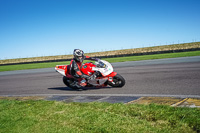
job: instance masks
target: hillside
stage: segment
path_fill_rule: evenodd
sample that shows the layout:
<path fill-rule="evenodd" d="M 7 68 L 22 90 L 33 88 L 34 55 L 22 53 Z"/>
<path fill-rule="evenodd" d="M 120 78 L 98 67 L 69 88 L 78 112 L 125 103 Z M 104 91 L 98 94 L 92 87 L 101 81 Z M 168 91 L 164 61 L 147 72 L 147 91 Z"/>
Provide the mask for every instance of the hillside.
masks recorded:
<path fill-rule="evenodd" d="M 200 50 L 200 42 L 193 42 L 191 43 L 175 44 L 171 45 L 167 45 L 150 47 L 141 48 L 127 49 L 111 51 L 100 52 L 90 53 L 86 53 L 86 55 L 93 57 L 115 57 L 122 56 L 137 55 L 154 54 L 159 53 L 163 53 L 178 52 L 196 50 Z M 0 60 L 0 64 L 10 64 L 21 63 L 40 62 L 47 62 L 62 61 L 67 60 L 73 58 L 73 55 L 60 55 L 56 56 L 46 56 L 40 57 L 26 58 L 8 59 L 4 60 Z"/>

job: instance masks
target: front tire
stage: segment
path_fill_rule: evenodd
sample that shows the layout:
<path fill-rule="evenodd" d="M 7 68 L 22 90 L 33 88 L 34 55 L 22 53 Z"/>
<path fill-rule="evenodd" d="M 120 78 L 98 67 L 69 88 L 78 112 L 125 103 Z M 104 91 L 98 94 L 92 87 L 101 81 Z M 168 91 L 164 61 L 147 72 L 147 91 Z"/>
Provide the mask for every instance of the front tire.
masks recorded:
<path fill-rule="evenodd" d="M 113 77 L 113 82 L 108 82 L 108 86 L 109 85 L 113 87 L 123 87 L 125 84 L 125 79 L 120 75 L 118 74 Z"/>

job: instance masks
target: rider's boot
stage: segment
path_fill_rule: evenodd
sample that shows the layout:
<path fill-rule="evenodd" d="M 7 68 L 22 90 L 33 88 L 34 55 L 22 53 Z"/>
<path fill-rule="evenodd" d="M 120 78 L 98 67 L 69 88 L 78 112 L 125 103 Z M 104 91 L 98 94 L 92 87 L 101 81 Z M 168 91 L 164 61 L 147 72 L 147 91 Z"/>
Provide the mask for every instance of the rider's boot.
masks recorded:
<path fill-rule="evenodd" d="M 80 89 L 82 86 L 76 81 L 74 81 L 71 85 L 75 88 Z"/>
<path fill-rule="evenodd" d="M 75 80 L 72 84 L 72 86 L 73 86 L 79 89 L 79 88 L 84 87 L 87 85 L 86 82 L 86 80 L 84 79 L 77 79 L 79 80 Z"/>

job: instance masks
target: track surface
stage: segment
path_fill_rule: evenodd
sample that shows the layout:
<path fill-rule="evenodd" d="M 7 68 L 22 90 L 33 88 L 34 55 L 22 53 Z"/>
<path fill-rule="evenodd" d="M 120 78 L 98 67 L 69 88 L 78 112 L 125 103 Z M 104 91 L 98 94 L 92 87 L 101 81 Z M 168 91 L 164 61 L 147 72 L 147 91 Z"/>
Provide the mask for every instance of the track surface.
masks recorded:
<path fill-rule="evenodd" d="M 111 87 L 96 89 L 90 89 L 79 91 L 73 90 L 65 86 L 62 81 L 62 75 L 54 71 L 54 68 L 31 70 L 16 71 L 8 72 L 0 72 L 0 95 L 50 95 L 54 94 L 69 95 L 100 95 L 133 96 L 174 96 L 172 95 L 181 96 L 200 97 L 200 55 L 195 57 L 189 57 L 169 59 L 164 59 L 143 61 L 139 61 L 119 63 L 113 63 L 114 70 L 124 77 L 126 81 L 126 85 L 122 88 L 109 88 Z"/>

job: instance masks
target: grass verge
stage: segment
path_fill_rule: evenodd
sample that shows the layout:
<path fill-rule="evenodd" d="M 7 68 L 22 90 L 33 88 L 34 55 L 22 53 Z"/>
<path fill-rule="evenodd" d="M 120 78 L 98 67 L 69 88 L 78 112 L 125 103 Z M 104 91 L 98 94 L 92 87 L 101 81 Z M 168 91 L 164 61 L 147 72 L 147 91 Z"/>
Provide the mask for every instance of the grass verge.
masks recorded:
<path fill-rule="evenodd" d="M 185 52 L 175 53 L 159 54 L 149 55 L 133 56 L 122 57 L 114 58 L 106 58 L 105 60 L 109 61 L 110 62 L 117 62 L 132 61 L 147 60 L 157 59 L 172 58 L 185 57 L 196 56 L 200 56 L 200 51 L 193 51 L 191 52 Z"/>
<path fill-rule="evenodd" d="M 11 132 L 20 133 L 25 133 L 29 132 L 36 133 L 49 133 L 54 132 L 58 133 L 69 132 L 88 132 L 86 133 L 95 132 L 131 132 L 152 132 L 177 133 L 200 132 L 200 110 L 197 108 L 177 108 L 164 105 L 148 104 L 150 105 L 128 104 L 120 104 L 100 103 L 96 102 L 86 103 L 65 103 L 61 102 L 40 100 L 36 101 L 30 100 L 25 101 L 11 100 L 0 100 L 0 132 L 13 133 Z"/>
<path fill-rule="evenodd" d="M 182 57 L 195 56 L 200 56 L 200 51 L 194 51 L 190 52 L 186 52 L 174 53 L 161 54 L 149 55 L 133 56 L 122 57 L 112 58 L 107 58 L 103 59 L 106 60 L 112 63 L 115 62 L 120 62 L 131 61 L 148 60 L 155 59 L 172 58 Z M 14 65 L 10 65 L 0 66 L 0 71 L 11 71 L 16 70 L 33 69 L 43 68 L 56 67 L 54 66 L 64 64 L 68 64 L 71 62 L 67 61 L 63 61 L 65 62 L 57 62 L 41 63 L 25 64 Z"/>

